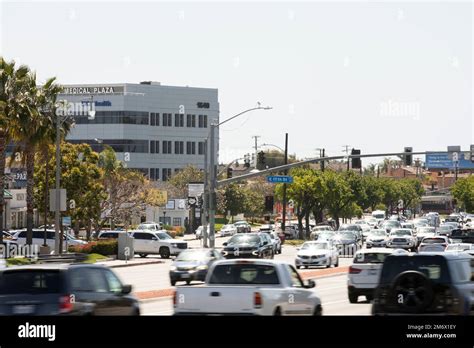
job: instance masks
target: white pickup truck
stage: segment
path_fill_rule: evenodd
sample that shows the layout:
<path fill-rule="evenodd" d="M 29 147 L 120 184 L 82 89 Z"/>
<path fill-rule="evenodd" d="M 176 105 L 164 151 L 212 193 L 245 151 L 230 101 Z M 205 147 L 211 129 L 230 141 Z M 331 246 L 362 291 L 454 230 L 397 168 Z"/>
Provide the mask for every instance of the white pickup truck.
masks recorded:
<path fill-rule="evenodd" d="M 174 315 L 322 315 L 321 301 L 312 288 L 316 285 L 311 279 L 305 284 L 294 267 L 289 264 L 272 260 L 257 260 L 236 259 L 217 261 L 213 264 L 208 272 L 204 285 L 191 287 L 178 286 L 174 295 Z"/>

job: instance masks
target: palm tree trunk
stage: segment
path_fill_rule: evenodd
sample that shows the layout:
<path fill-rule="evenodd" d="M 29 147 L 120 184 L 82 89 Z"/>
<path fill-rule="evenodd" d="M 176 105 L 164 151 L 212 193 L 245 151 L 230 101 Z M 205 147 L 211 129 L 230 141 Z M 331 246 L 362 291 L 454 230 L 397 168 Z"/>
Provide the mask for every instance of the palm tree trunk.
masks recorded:
<path fill-rule="evenodd" d="M 27 233 L 26 244 L 32 245 L 33 227 L 34 202 L 33 194 L 34 182 L 34 167 L 35 161 L 34 154 L 35 156 L 34 148 L 30 146 L 26 146 L 26 158 L 27 180 L 26 198 L 27 208 Z"/>
<path fill-rule="evenodd" d="M 4 221 L 3 217 L 5 200 L 4 197 L 5 175 L 5 156 L 6 140 L 5 135 L 3 131 L 0 132 L 0 243 L 4 242 L 3 241 L 3 234 L 1 231 L 3 231 Z"/>

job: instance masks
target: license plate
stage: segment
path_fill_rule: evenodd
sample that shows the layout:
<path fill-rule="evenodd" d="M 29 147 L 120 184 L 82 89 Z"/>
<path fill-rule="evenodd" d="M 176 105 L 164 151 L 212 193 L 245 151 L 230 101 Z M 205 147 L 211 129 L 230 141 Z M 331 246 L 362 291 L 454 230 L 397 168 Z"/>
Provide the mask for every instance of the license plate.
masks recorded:
<path fill-rule="evenodd" d="M 35 306 L 33 305 L 17 305 L 13 307 L 13 313 L 16 314 L 29 314 L 34 313 L 35 309 Z"/>
<path fill-rule="evenodd" d="M 181 277 L 181 278 L 185 279 L 190 278 L 190 274 L 184 273 L 186 274 L 182 274 Z"/>

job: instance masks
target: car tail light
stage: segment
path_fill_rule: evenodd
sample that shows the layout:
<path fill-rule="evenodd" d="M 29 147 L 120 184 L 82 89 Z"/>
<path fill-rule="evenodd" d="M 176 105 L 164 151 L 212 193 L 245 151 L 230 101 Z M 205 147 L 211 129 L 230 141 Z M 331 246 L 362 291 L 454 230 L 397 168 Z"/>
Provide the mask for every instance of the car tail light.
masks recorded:
<path fill-rule="evenodd" d="M 173 294 L 173 306 L 176 307 L 177 301 L 177 293 L 174 289 Z"/>
<path fill-rule="evenodd" d="M 359 274 L 362 270 L 363 269 L 356 268 L 352 266 L 350 266 L 349 269 L 349 274 Z"/>
<path fill-rule="evenodd" d="M 59 300 L 59 312 L 62 313 L 67 313 L 72 311 L 73 309 L 73 303 L 71 295 L 64 295 L 66 296 L 61 296 Z"/>
<path fill-rule="evenodd" d="M 260 292 L 255 292 L 254 295 L 254 308 L 261 308 L 263 303 L 262 297 Z"/>

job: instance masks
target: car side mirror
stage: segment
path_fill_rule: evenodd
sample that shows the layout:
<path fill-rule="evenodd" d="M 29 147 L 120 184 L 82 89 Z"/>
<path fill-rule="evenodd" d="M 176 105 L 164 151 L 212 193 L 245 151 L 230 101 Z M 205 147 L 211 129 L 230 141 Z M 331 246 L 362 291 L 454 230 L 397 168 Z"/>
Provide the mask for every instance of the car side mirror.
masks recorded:
<path fill-rule="evenodd" d="M 225 242 L 224 241 L 223 246 L 227 246 L 228 244 L 229 243 Z"/>
<path fill-rule="evenodd" d="M 307 285 L 306 283 L 305 288 L 314 288 L 316 285 L 315 281 L 311 279 L 310 278 L 307 282 Z"/>
<path fill-rule="evenodd" d="M 122 288 L 122 294 L 130 294 L 132 291 L 132 285 L 123 285 Z"/>
<path fill-rule="evenodd" d="M 153 241 L 157 241 L 159 239 L 157 237 L 153 237 L 152 239 Z"/>

